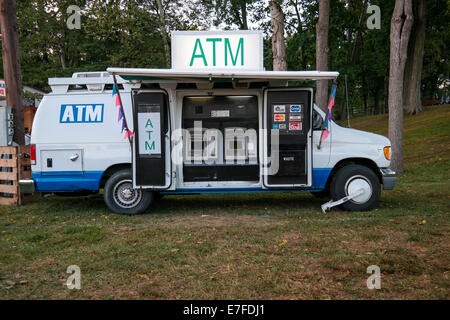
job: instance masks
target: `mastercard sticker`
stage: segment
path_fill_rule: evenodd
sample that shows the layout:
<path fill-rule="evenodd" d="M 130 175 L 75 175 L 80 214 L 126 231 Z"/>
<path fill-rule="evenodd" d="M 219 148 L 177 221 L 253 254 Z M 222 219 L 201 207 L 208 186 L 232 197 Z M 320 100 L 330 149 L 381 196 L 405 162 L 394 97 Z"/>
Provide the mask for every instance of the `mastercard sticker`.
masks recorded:
<path fill-rule="evenodd" d="M 275 114 L 274 117 L 274 122 L 284 122 L 285 120 L 285 114 Z"/>

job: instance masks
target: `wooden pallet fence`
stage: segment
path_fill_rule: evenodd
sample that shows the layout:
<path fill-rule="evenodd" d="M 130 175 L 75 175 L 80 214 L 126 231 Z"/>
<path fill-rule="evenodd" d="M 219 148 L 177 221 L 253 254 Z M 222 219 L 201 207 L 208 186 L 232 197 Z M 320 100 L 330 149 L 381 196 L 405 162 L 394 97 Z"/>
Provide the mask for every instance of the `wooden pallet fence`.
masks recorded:
<path fill-rule="evenodd" d="M 21 205 L 22 203 L 36 198 L 36 196 L 27 195 L 21 194 L 19 184 L 20 179 L 31 179 L 31 165 L 29 156 L 30 150 L 30 146 L 8 146 L 6 147 L 0 147 L 0 205 Z"/>

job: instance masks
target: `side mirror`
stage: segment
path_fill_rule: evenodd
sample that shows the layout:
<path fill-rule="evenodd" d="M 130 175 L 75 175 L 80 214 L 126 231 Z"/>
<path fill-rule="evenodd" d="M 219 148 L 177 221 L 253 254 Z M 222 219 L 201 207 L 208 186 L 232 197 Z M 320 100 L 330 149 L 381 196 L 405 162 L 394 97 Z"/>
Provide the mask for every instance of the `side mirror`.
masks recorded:
<path fill-rule="evenodd" d="M 323 130 L 324 128 L 324 121 L 323 119 L 318 112 L 313 112 L 313 130 Z"/>

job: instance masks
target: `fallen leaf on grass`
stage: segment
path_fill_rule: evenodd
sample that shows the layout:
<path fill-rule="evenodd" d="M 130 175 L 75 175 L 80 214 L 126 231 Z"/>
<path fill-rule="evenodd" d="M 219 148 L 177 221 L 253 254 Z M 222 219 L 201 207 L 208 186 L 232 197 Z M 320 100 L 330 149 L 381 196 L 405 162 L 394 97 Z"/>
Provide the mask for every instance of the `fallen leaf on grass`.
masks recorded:
<path fill-rule="evenodd" d="M 179 251 L 181 249 L 176 248 L 174 249 L 172 249 L 171 252 L 175 252 L 174 253 Z"/>
<path fill-rule="evenodd" d="M 145 274 L 138 274 L 138 277 L 143 278 L 147 280 L 150 280 L 149 276 Z"/>

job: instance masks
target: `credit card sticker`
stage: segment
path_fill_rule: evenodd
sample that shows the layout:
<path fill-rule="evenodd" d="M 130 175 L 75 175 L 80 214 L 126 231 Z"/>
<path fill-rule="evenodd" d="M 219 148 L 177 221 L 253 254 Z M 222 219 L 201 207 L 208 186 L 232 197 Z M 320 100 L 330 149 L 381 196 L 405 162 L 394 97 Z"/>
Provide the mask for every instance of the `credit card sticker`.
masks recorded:
<path fill-rule="evenodd" d="M 293 115 L 291 114 L 289 118 L 290 121 L 301 121 L 302 119 L 301 115 Z"/>
<path fill-rule="evenodd" d="M 294 123 L 289 123 L 289 130 L 292 131 L 301 131 L 302 129 L 302 123 L 300 122 L 292 122 Z"/>
<path fill-rule="evenodd" d="M 302 105 L 300 104 L 296 105 L 290 105 L 290 112 L 293 113 L 300 113 L 302 108 Z"/>
<path fill-rule="evenodd" d="M 274 117 L 274 122 L 282 122 L 286 121 L 285 114 L 275 114 Z"/>
<path fill-rule="evenodd" d="M 273 112 L 276 113 L 285 113 L 285 105 L 274 105 L 273 108 Z"/>

